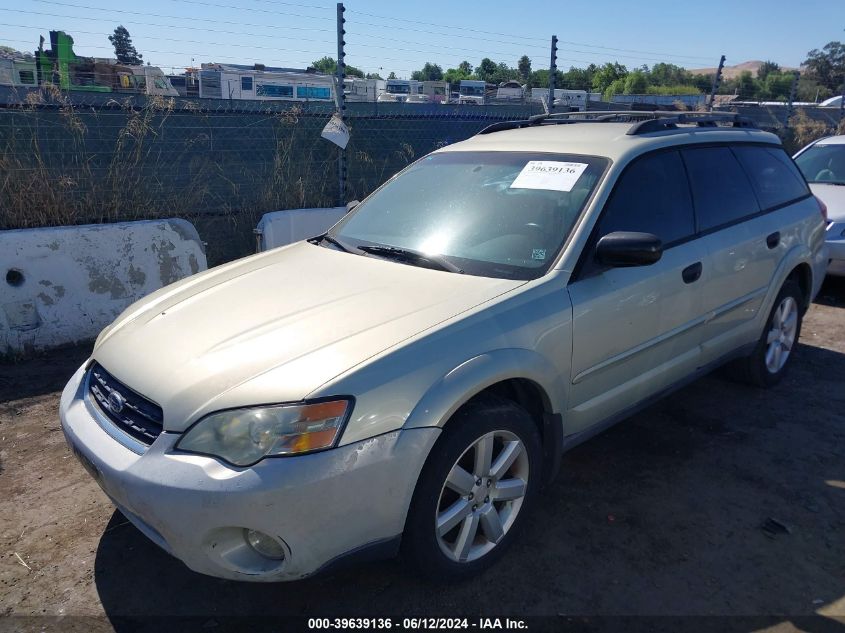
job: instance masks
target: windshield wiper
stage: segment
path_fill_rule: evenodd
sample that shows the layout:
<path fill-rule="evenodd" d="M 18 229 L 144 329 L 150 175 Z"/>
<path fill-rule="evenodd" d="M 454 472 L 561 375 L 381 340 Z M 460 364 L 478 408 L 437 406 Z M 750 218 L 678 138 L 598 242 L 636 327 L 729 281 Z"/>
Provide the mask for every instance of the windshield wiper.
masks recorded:
<path fill-rule="evenodd" d="M 361 245 L 359 250 L 375 255 L 405 261 L 409 263 L 419 263 L 426 262 L 434 265 L 433 267 L 446 271 L 461 274 L 465 273 L 462 269 L 447 260 L 443 256 L 426 254 L 415 250 L 393 246 L 381 245 Z"/>
<path fill-rule="evenodd" d="M 321 241 L 326 241 L 346 252 L 356 254 L 360 254 L 362 253 L 361 249 L 340 240 L 327 233 L 312 239 L 314 239 L 314 243 Z"/>

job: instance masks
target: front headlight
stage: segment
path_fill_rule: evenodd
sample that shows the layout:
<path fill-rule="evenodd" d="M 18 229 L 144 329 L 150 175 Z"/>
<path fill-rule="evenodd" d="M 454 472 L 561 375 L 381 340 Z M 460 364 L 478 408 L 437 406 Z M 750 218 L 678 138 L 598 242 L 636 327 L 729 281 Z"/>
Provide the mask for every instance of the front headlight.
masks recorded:
<path fill-rule="evenodd" d="M 298 454 L 332 447 L 338 437 L 351 407 L 351 401 L 343 399 L 302 405 L 284 405 L 236 409 L 210 414 L 193 425 L 176 444 L 175 448 L 181 451 L 214 456 L 236 466 L 250 466 L 266 457 Z"/>

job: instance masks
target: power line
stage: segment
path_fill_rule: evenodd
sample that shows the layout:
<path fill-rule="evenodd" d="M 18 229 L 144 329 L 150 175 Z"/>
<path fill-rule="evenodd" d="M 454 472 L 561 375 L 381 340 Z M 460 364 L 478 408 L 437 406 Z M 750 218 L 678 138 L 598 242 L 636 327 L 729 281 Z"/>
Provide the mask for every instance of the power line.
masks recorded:
<path fill-rule="evenodd" d="M 157 14 L 142 14 L 138 15 L 147 15 L 172 19 L 188 19 L 195 21 L 263 28 L 286 29 L 304 31 L 334 33 L 335 29 L 325 29 L 284 25 L 262 24 L 255 24 L 198 18 L 190 16 L 169 16 Z M 160 27 L 188 30 L 194 30 L 216 32 L 228 34 L 245 35 L 256 37 L 270 37 L 278 40 L 278 35 L 272 35 L 210 29 L 203 27 L 196 27 L 174 24 L 164 24 L 134 21 L 125 21 L 126 24 Z M 84 16 L 65 15 L 45 12 L 29 11 L 25 10 L 0 8 L 1 11 L 70 19 L 104 22 L 113 22 L 112 18 L 100 18 Z M 105 11 L 110 11 L 110 9 L 99 9 Z M 39 27 L 27 27 L 31 28 L 41 28 Z"/>
<path fill-rule="evenodd" d="M 512 34 L 486 31 L 471 28 L 420 21 L 368 13 L 350 9 L 350 12 L 369 17 L 398 21 L 428 26 L 432 26 L 436 28 L 442 28 L 457 29 L 465 31 L 497 36 L 512 37 L 518 39 L 522 39 L 545 42 L 545 38 L 524 36 Z"/>
<path fill-rule="evenodd" d="M 270 50 L 297 53 L 303 53 L 319 55 L 324 55 L 326 51 L 315 51 L 296 49 L 287 49 L 276 47 L 270 47 L 228 43 L 227 46 L 244 48 Z M 147 39 L 174 42 L 180 42 L 213 45 L 216 43 L 211 42 L 192 40 L 188 40 L 181 38 L 165 38 L 154 36 L 143 36 Z M 96 31 L 94 32 L 90 31 L 74 30 L 74 34 L 79 33 L 87 35 L 95 35 L 107 37 L 108 34 Z M 27 25 L 7 24 L 2 24 L 2 26 L 20 27 L 29 28 Z M 328 45 L 332 42 L 326 42 Z"/>
<path fill-rule="evenodd" d="M 216 20 L 205 20 L 191 16 L 177 16 L 131 11 L 120 9 L 104 8 L 61 2 L 54 0 L 32 0 L 35 2 L 81 9 L 111 12 L 134 15 L 158 17 L 172 19 L 189 19 L 193 20 L 219 22 Z M 281 12 L 274 12 L 266 11 L 275 15 L 283 15 L 293 17 L 300 17 L 325 20 L 332 20 L 332 18 L 312 16 L 305 16 L 300 14 Z M 230 5 L 218 5 L 224 7 L 240 10 L 243 8 Z M 235 22 L 225 22 L 231 24 L 240 24 Z M 188 2 L 189 0 L 180 0 L 178 1 Z M 196 0 L 190 0 L 192 2 Z"/>
<path fill-rule="evenodd" d="M 240 11 L 247 11 L 263 13 L 268 13 L 274 15 L 284 15 L 309 19 L 334 20 L 334 18 L 326 16 L 313 16 L 300 14 L 288 13 L 270 10 L 215 3 L 211 2 L 207 2 L 200 0 L 170 0 L 174 2 L 180 2 L 190 4 L 222 8 L 232 9 Z M 35 0 L 38 1 L 46 1 L 44 0 Z M 300 6 L 307 6 L 305 5 L 297 5 Z"/>
<path fill-rule="evenodd" d="M 438 24 L 429 22 L 372 14 L 351 9 L 350 12 L 369 17 L 398 21 L 439 28 L 445 28 L 510 38 L 546 42 L 545 38 L 532 37 L 511 33 L 503 33 L 480 30 L 461 26 Z M 564 44 L 613 51 L 625 52 L 666 57 L 709 60 L 709 57 L 678 54 L 611 47 L 586 43 L 560 40 Z M 419 31 L 402 27 L 389 26 L 394 28 L 419 32 L 430 33 L 429 31 Z M 361 23 L 369 26 L 384 27 L 389 25 L 384 25 Z"/>

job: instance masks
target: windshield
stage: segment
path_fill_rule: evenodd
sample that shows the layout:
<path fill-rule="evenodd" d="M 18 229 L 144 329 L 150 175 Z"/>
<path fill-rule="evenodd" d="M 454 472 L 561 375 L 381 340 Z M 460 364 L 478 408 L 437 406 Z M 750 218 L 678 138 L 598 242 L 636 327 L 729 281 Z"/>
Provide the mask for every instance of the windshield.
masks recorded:
<path fill-rule="evenodd" d="M 484 93 L 484 88 L 479 86 L 460 86 L 460 94 L 467 96 L 482 96 Z"/>
<path fill-rule="evenodd" d="M 809 183 L 827 183 L 845 185 L 845 144 L 823 144 L 819 143 L 811 147 L 796 157 L 795 162 Z"/>
<path fill-rule="evenodd" d="M 606 158 L 569 155 L 503 152 L 446 152 L 426 156 L 389 181 L 359 205 L 334 228 L 332 235 L 352 245 L 387 245 L 439 256 L 468 274 L 513 279 L 537 278 L 547 270 L 559 252 L 608 163 Z"/>
<path fill-rule="evenodd" d="M 387 92 L 393 94 L 410 94 L 410 86 L 407 84 L 388 84 L 386 90 Z"/>

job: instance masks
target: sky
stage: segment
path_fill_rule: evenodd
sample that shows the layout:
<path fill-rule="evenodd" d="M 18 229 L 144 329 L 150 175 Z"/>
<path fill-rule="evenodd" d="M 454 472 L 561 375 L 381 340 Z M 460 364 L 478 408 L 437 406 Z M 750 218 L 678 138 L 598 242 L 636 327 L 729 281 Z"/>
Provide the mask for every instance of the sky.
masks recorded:
<path fill-rule="evenodd" d="M 529 55 L 534 69 L 548 68 L 551 35 L 559 37 L 558 68 L 618 61 L 630 68 L 667 61 L 687 68 L 714 67 L 723 53 L 728 66 L 750 60 L 772 60 L 784 66 L 797 67 L 811 50 L 834 40 L 845 40 L 845 3 L 837 0 L 789 2 L 782 0 L 710 0 L 703 2 L 660 1 L 641 3 L 615 1 L 566 3 L 535 0 L 529 4 L 491 0 L 485 2 L 380 0 L 347 0 L 346 5 L 346 62 L 367 72 L 407 77 L 427 61 L 439 64 L 445 70 L 467 60 L 475 67 L 484 56 L 514 66 L 523 54 Z M 76 54 L 111 58 L 114 52 L 106 36 L 120 23 L 126 27 L 143 59 L 170 72 L 201 62 L 242 63 L 303 68 L 325 55 L 336 57 L 336 4 L 319 0 L 149 0 L 129 3 L 109 0 L 0 0 L 0 44 L 33 52 L 41 35 L 48 37 L 48 30 L 64 30 L 74 37 Z"/>

